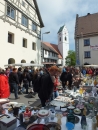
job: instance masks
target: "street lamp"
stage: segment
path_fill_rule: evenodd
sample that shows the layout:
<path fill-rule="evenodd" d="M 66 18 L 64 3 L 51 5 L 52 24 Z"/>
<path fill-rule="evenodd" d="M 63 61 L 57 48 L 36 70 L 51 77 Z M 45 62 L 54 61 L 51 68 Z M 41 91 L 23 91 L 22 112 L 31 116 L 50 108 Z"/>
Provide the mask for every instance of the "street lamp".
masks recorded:
<path fill-rule="evenodd" d="M 51 32 L 49 31 L 47 32 L 42 33 L 42 41 L 41 45 L 42 55 L 42 63 L 43 61 L 44 56 L 43 43 L 43 35 L 45 34 L 49 34 Z"/>
<path fill-rule="evenodd" d="M 82 45 L 84 43 L 83 40 L 83 32 L 81 32 L 82 40 Z M 84 66 L 84 51 L 83 52 L 82 56 L 83 60 L 82 58 L 83 62 L 82 60 Z M 84 48 L 82 49 L 84 50 Z M 83 45 L 82 46 L 83 48 Z"/>

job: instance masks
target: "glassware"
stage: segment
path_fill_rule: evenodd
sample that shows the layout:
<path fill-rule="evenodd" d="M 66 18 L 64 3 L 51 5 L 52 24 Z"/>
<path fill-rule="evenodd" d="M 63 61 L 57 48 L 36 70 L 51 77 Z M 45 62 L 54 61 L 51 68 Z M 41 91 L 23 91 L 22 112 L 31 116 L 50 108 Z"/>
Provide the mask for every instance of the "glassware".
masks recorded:
<path fill-rule="evenodd" d="M 92 130 L 96 130 L 97 126 L 97 121 L 95 115 L 92 119 Z"/>
<path fill-rule="evenodd" d="M 87 129 L 85 129 L 87 125 L 86 116 L 84 115 L 82 115 L 81 120 L 81 128 L 85 130 Z"/>
<path fill-rule="evenodd" d="M 71 122 L 71 123 L 75 124 L 75 117 L 71 109 L 69 113 L 67 116 L 67 122 Z"/>

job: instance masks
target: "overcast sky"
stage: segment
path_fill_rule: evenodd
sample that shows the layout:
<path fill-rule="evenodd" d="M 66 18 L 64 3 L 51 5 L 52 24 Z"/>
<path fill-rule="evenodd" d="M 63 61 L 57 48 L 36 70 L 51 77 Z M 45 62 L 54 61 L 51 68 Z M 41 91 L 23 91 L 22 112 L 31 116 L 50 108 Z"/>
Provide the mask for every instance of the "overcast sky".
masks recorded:
<path fill-rule="evenodd" d="M 74 38 L 74 30 L 75 26 L 76 14 L 79 14 L 79 16 L 83 16 L 87 14 L 88 13 L 97 13 L 98 11 L 98 0 L 37 0 L 37 1 L 42 18 L 43 21 L 45 26 L 42 30 L 42 33 L 47 31 L 51 31 L 49 32 L 51 33 L 43 36 L 43 41 L 51 42 L 52 43 L 56 44 L 58 43 L 57 38 L 57 33 L 60 27 L 65 24 L 68 30 L 69 34 L 70 50 L 74 50 L 75 49 L 74 44 L 75 43 Z"/>

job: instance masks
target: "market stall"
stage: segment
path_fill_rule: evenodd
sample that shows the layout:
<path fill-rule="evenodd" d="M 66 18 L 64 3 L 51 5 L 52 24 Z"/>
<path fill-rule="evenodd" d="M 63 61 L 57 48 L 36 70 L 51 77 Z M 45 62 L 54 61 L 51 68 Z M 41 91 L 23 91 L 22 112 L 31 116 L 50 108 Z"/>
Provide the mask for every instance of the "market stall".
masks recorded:
<path fill-rule="evenodd" d="M 51 129 L 58 130 L 73 130 L 71 129 L 78 130 L 96 130 L 98 127 L 98 114 L 97 116 L 98 108 L 98 100 L 97 87 L 94 87 L 95 79 L 97 83 L 97 77 L 93 77 L 86 76 L 81 83 L 79 89 L 65 90 L 63 89 L 59 96 L 50 102 L 47 103 L 46 107 L 43 108 L 33 107 L 34 108 L 26 106 L 25 105 L 24 103 L 12 102 L 7 103 L 3 105 L 2 106 L 1 110 L 0 123 L 2 130 L 6 129 L 7 130 L 19 130 L 19 128 L 26 130 L 39 129 L 43 129 L 47 130 Z"/>

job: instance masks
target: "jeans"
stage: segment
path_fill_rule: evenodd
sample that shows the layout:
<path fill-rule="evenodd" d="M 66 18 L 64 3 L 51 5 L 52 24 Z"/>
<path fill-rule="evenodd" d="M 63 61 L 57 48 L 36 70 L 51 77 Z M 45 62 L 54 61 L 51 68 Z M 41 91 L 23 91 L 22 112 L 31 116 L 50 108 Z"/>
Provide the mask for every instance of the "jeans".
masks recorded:
<path fill-rule="evenodd" d="M 28 85 L 29 87 L 28 83 L 24 83 L 23 86 L 26 90 L 26 94 L 28 94 Z"/>
<path fill-rule="evenodd" d="M 10 83 L 11 88 L 13 88 L 14 92 L 15 98 L 18 98 L 18 85 L 15 83 Z"/>
<path fill-rule="evenodd" d="M 52 95 L 53 95 L 53 99 L 54 99 L 59 96 L 59 92 L 58 91 L 54 91 Z"/>

